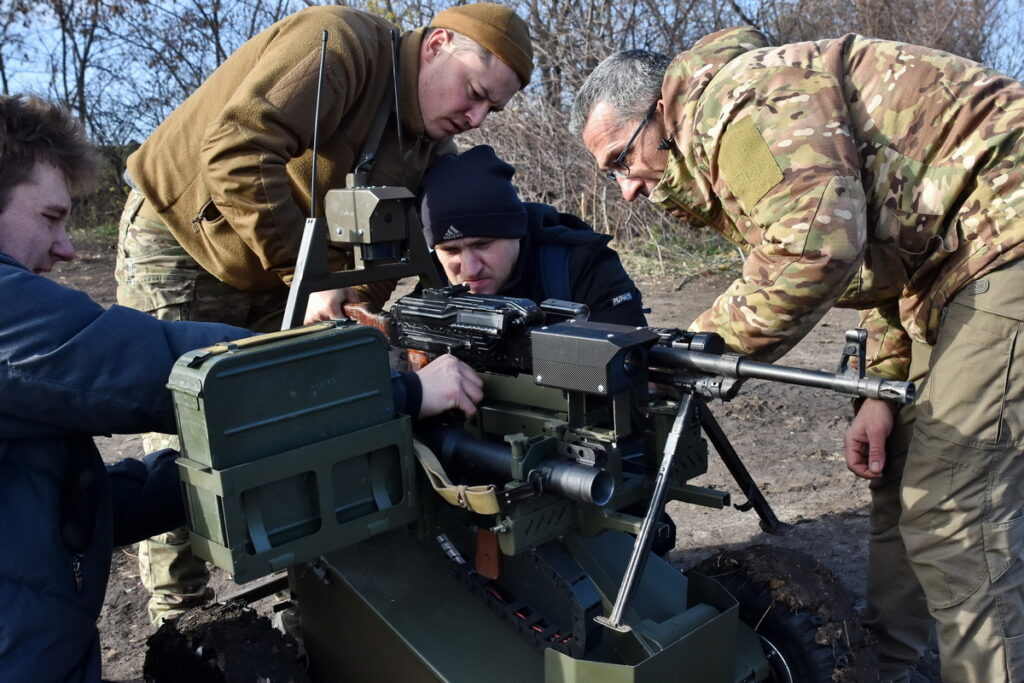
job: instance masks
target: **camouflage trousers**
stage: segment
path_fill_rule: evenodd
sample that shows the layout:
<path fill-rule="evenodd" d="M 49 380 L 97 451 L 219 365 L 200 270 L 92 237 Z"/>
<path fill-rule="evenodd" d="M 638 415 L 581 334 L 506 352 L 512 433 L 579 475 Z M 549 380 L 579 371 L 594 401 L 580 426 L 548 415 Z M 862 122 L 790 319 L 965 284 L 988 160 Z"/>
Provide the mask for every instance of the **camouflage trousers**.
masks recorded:
<path fill-rule="evenodd" d="M 129 196 L 119 224 L 118 250 L 115 276 L 118 284 L 117 297 L 119 304 L 147 312 L 160 319 L 222 322 L 258 331 L 280 330 L 288 289 L 269 292 L 247 292 L 231 288 L 203 270 L 184 250 L 165 226 L 147 213 L 142 194 L 132 191 Z M 150 619 L 157 626 L 166 618 L 209 600 L 213 592 L 208 589 L 209 573 L 205 563 L 192 555 L 187 529 L 182 528 L 143 541 L 139 547 L 140 576 L 151 597 L 148 607 Z M 149 434 L 142 437 L 146 452 L 167 448 L 179 449 L 177 437 L 160 434 Z"/>
<path fill-rule="evenodd" d="M 935 345 L 914 344 L 910 377 L 919 383 L 918 402 L 902 410 L 888 444 L 885 476 L 871 483 L 867 624 L 878 636 L 882 680 L 900 680 L 926 647 L 934 619 L 937 629 L 943 680 L 949 683 L 991 683 L 1024 681 L 1024 395 L 1024 269 L 1002 269 L 968 285 L 946 306 Z"/>

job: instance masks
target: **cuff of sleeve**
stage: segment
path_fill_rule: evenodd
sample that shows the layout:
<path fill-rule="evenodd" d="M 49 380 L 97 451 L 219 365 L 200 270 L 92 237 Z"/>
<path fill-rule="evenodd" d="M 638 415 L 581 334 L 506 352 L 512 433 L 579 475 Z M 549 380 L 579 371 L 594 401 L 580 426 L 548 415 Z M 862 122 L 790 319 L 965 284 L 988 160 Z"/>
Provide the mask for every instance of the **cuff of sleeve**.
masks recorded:
<path fill-rule="evenodd" d="M 867 399 L 864 397 L 855 397 L 851 399 L 851 404 L 854 416 L 858 414 L 864 403 Z M 885 403 L 889 406 L 895 417 L 898 415 L 903 405 L 885 399 Z"/>

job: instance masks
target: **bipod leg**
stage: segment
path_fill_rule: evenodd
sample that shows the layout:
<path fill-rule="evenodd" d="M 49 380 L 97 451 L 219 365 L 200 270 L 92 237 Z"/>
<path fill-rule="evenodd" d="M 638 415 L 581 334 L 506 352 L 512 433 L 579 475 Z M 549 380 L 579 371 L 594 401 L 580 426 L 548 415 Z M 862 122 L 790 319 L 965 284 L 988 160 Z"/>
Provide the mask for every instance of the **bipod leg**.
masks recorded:
<path fill-rule="evenodd" d="M 597 617 L 596 621 L 614 630 L 621 632 L 629 631 L 630 627 L 623 623 L 625 614 L 634 596 L 643 573 L 654 537 L 654 530 L 661 517 L 667 499 L 669 484 L 673 470 L 675 457 L 681 435 L 687 432 L 697 418 L 694 395 L 686 394 L 681 398 L 677 414 L 665 443 L 662 460 L 658 470 L 649 507 L 638 534 L 621 583 L 616 600 L 608 617 Z"/>
<path fill-rule="evenodd" d="M 774 535 L 783 535 L 792 529 L 792 525 L 780 521 L 763 495 L 710 410 L 703 402 L 698 402 L 697 409 L 702 428 L 747 499 L 745 503 L 734 505 L 738 510 L 745 511 L 753 508 L 759 517 L 761 530 Z"/>

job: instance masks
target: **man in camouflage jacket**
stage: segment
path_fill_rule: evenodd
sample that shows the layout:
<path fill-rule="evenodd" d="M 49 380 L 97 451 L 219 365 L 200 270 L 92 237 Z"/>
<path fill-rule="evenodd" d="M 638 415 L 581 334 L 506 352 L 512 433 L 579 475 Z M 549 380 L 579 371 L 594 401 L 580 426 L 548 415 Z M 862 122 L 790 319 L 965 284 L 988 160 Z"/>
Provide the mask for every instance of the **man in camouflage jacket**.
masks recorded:
<path fill-rule="evenodd" d="M 869 334 L 868 371 L 878 376 L 919 381 L 920 397 L 915 407 L 898 411 L 883 400 L 863 404 L 846 437 L 847 467 L 870 482 L 872 497 L 868 622 L 878 634 L 882 680 L 900 680 L 925 647 L 931 614 L 937 622 L 945 681 L 1024 680 L 1024 483 L 1021 324 L 1024 314 L 1024 184 L 1024 85 L 968 60 L 926 48 L 856 36 L 770 48 L 762 35 L 750 29 L 730 29 L 706 37 L 673 60 L 636 50 L 611 56 L 587 79 L 574 104 L 571 126 L 630 202 L 641 195 L 693 226 L 708 226 L 748 252 L 741 275 L 691 326 L 720 333 L 733 349 L 763 360 L 779 358 L 833 306 L 856 307 Z"/>

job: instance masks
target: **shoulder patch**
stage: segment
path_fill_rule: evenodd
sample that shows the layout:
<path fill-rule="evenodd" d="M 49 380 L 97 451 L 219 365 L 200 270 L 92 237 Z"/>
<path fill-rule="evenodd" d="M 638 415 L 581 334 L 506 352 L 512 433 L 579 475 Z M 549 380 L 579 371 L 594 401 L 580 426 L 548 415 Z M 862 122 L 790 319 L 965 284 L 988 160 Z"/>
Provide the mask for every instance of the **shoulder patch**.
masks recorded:
<path fill-rule="evenodd" d="M 783 180 L 783 174 L 759 130 L 751 117 L 747 117 L 736 123 L 729 126 L 722 138 L 718 162 L 721 175 L 728 187 L 738 199 L 744 211 L 749 212 L 765 194 Z"/>
<path fill-rule="evenodd" d="M 611 301 L 611 306 L 614 307 L 626 302 L 634 300 L 631 292 L 625 292 L 614 297 Z"/>

